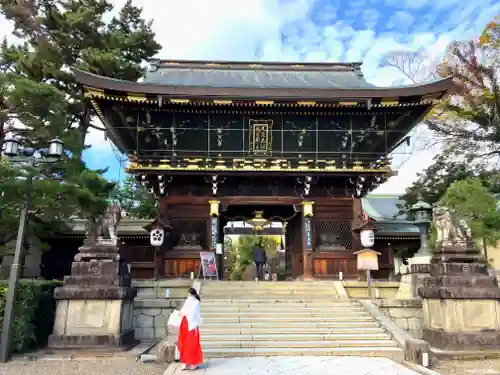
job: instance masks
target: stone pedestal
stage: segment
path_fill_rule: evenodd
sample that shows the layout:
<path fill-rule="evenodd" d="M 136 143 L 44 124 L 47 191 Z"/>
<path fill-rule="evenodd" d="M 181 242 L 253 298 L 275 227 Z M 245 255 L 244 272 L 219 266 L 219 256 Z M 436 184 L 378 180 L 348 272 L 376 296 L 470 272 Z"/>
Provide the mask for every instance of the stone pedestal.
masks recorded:
<path fill-rule="evenodd" d="M 412 258 L 408 259 L 408 265 L 401 278 L 400 284 L 397 296 L 398 299 L 403 299 L 418 298 L 418 288 L 424 286 L 424 281 L 430 274 L 430 270 L 431 256 L 419 256 L 417 255 Z"/>
<path fill-rule="evenodd" d="M 473 350 L 500 349 L 500 289 L 496 278 L 488 275 L 488 270 L 486 261 L 479 251 L 472 243 L 468 245 L 448 245 L 432 257 L 430 269 L 431 275 L 424 280 L 424 285 L 418 289 L 418 293 L 423 299 L 423 312 L 424 316 L 423 339 L 435 347 L 446 350 Z"/>
<path fill-rule="evenodd" d="M 126 350 L 135 344 L 134 333 L 132 326 L 133 301 L 137 293 L 136 289 L 131 287 L 131 279 L 128 265 L 120 260 L 117 245 L 84 245 L 79 250 L 72 265 L 71 275 L 64 278 L 64 285 L 54 291 L 54 296 L 57 301 L 56 314 L 53 332 L 49 339 L 49 348 L 74 349 L 106 350 L 115 349 Z"/>

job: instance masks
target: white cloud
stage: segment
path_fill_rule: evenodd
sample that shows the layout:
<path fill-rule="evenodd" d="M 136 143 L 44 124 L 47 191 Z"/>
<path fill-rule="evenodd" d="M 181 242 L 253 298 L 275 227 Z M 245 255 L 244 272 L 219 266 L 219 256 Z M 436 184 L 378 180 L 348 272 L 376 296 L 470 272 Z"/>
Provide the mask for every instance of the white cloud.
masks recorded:
<path fill-rule="evenodd" d="M 402 81 L 405 77 L 393 69 L 381 66 L 381 57 L 386 53 L 397 50 L 424 50 L 433 58 L 439 58 L 451 40 L 475 37 L 494 14 L 500 11 L 500 0 L 352 0 L 348 1 L 332 0 L 327 2 L 320 0 L 165 0 L 161 1 L 143 0 L 134 0 L 135 4 L 143 6 L 145 17 L 152 19 L 158 42 L 164 47 L 158 57 L 181 59 L 231 60 L 326 61 L 364 61 L 363 70 L 366 79 L 373 84 L 385 86 Z M 418 151 L 407 161 L 397 176 L 380 188 L 387 192 L 401 192 L 415 179 L 415 174 L 431 163 L 433 152 Z M 101 133 L 91 130 L 87 139 L 97 152 L 110 148 Z M 10 26 L 0 16 L 0 37 L 12 34 Z M 110 0 L 119 8 L 127 0 Z"/>
<path fill-rule="evenodd" d="M 409 30 L 413 25 L 415 17 L 411 13 L 404 11 L 396 11 L 390 18 L 387 27 L 390 29 L 396 29 L 400 32 L 405 32 Z"/>

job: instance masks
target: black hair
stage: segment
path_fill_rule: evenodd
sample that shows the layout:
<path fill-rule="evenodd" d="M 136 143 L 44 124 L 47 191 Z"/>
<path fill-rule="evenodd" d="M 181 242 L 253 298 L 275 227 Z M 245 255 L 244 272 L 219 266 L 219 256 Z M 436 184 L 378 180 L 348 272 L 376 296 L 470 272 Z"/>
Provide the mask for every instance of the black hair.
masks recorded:
<path fill-rule="evenodd" d="M 188 294 L 193 296 L 194 297 L 199 301 L 201 301 L 201 299 L 195 288 L 191 288 L 193 287 L 189 288 L 188 293 Z"/>

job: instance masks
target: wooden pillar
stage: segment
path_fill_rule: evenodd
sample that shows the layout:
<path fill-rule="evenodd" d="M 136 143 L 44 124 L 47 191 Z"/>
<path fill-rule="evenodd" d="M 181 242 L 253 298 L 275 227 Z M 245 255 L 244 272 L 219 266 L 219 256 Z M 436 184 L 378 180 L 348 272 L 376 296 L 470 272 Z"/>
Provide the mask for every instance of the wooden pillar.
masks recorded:
<path fill-rule="evenodd" d="M 162 246 L 155 246 L 155 268 L 154 275 L 155 279 L 161 279 L 165 278 L 165 256 L 164 252 L 162 248 L 165 248 Z M 164 241 L 168 241 L 167 237 Z"/>
<path fill-rule="evenodd" d="M 220 234 L 219 233 L 219 213 L 220 201 L 216 200 L 209 200 L 210 210 L 210 250 L 216 253 L 216 248 L 219 241 Z M 218 276 L 218 280 L 222 280 L 223 274 L 223 254 L 216 254 L 215 257 Z"/>
<path fill-rule="evenodd" d="M 301 227 L 302 237 L 303 270 L 303 274 L 304 280 L 309 280 L 313 279 L 313 229 L 312 231 L 313 223 L 313 208 L 314 202 L 310 201 L 304 201 L 302 203 Z"/>

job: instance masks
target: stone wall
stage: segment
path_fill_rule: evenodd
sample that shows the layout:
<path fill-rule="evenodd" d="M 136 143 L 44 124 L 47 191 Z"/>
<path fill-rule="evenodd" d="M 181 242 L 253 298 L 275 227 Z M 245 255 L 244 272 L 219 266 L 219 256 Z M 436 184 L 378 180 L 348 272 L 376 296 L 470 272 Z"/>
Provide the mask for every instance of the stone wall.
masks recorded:
<path fill-rule="evenodd" d="M 379 309 L 383 312 L 390 318 L 401 328 L 406 330 L 415 338 L 421 339 L 422 337 L 423 317 L 422 300 L 418 299 L 380 299 L 372 301 L 379 307 Z"/>
<path fill-rule="evenodd" d="M 368 283 L 365 281 L 343 280 L 342 284 L 347 294 L 350 298 L 361 299 L 372 299 L 369 294 Z M 397 294 L 399 287 L 399 282 L 395 281 L 373 281 L 371 287 L 372 285 L 372 295 L 375 296 L 377 288 L 380 298 L 387 299 L 395 298 Z"/>
<path fill-rule="evenodd" d="M 187 295 L 187 291 L 193 282 L 189 280 L 136 281 L 132 285 L 138 288 L 138 294 L 134 302 L 133 321 L 133 326 L 135 333 L 135 339 L 142 341 L 155 341 L 163 339 L 167 336 L 167 322 L 172 311 L 181 307 Z"/>

